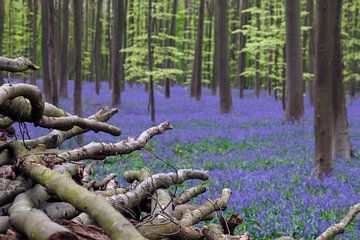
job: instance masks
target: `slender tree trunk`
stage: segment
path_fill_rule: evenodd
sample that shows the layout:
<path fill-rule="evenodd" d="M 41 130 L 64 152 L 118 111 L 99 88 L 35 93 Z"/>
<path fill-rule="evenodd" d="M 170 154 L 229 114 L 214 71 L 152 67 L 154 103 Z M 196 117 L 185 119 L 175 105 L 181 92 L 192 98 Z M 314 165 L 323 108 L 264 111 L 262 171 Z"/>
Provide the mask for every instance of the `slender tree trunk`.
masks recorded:
<path fill-rule="evenodd" d="M 83 23 L 82 22 L 82 7 L 83 1 L 81 0 L 74 0 L 74 36 L 75 58 L 75 73 L 74 96 L 74 104 L 75 114 L 78 116 L 82 116 L 82 92 L 81 94 L 82 88 L 82 27 Z"/>
<path fill-rule="evenodd" d="M 55 18 L 56 18 L 55 4 L 54 0 L 48 0 L 49 14 L 48 19 L 49 29 L 48 50 L 49 58 L 48 56 L 50 67 L 51 91 L 51 102 L 56 106 L 57 106 L 59 102 L 58 97 L 58 84 L 56 70 L 57 61 L 56 40 L 55 28 L 56 28 Z"/>
<path fill-rule="evenodd" d="M 113 33 L 112 56 L 112 70 L 111 74 L 112 78 L 112 105 L 120 105 L 121 99 L 121 91 L 122 71 L 122 60 L 120 52 L 122 45 L 123 27 L 122 22 L 123 14 L 121 14 L 124 6 L 123 4 L 123 0 L 117 1 L 119 0 L 114 0 L 113 2 L 114 20 Z"/>
<path fill-rule="evenodd" d="M 286 105 L 286 99 L 287 95 L 286 88 L 286 67 L 285 67 L 287 62 L 286 49 L 286 43 L 285 45 L 282 50 L 283 50 L 283 54 L 284 62 L 282 72 L 282 103 L 282 107 L 285 112 L 287 106 Z"/>
<path fill-rule="evenodd" d="M 232 112 L 232 101 L 230 81 L 229 76 L 228 41 L 228 29 L 227 8 L 228 0 L 215 0 L 215 43 L 216 67 L 216 80 L 219 84 L 220 98 L 220 109 L 222 113 L 228 113 Z"/>
<path fill-rule="evenodd" d="M 173 0 L 172 3 L 172 14 L 170 27 L 170 31 L 169 35 L 174 38 L 175 38 L 176 30 L 176 21 L 177 5 L 178 1 L 177 0 Z M 175 81 L 174 80 L 167 77 L 165 80 L 165 97 L 168 98 L 170 97 L 170 93 L 171 81 Z M 166 59 L 166 68 L 173 68 L 174 66 L 174 62 L 170 59 Z M 175 47 L 175 40 L 173 39 L 169 39 L 168 42 L 167 46 L 174 47 Z"/>
<path fill-rule="evenodd" d="M 206 2 L 207 6 L 207 13 L 208 25 L 207 38 L 209 39 L 208 41 L 208 45 L 207 49 L 209 53 L 211 53 L 213 48 L 212 43 L 213 43 L 212 39 L 213 33 L 212 34 L 213 24 L 214 0 L 210 0 Z M 208 60 L 207 66 L 208 78 L 207 78 L 210 82 L 212 78 L 213 79 L 211 68 L 212 64 L 211 63 L 212 56 L 213 55 L 209 54 L 208 55 L 207 62 Z"/>
<path fill-rule="evenodd" d="M 316 29 L 315 52 L 316 57 L 315 72 L 315 144 L 315 155 L 316 168 L 320 178 L 321 178 L 323 174 L 328 175 L 332 172 L 333 166 L 334 128 L 335 124 L 334 117 L 335 117 L 334 108 L 334 82 L 336 75 L 339 70 L 336 65 L 340 64 L 340 57 L 335 49 L 340 47 L 338 38 L 340 29 L 338 21 L 340 20 L 341 6 L 341 0 L 328 1 L 326 0 L 317 0 L 316 9 Z"/>
<path fill-rule="evenodd" d="M 347 159 L 351 158 L 352 154 L 348 131 L 348 121 L 346 108 L 345 103 L 345 99 L 343 81 L 343 71 L 342 58 L 341 35 L 340 37 L 341 29 L 341 0 L 338 0 L 338 4 L 336 7 L 336 19 L 335 26 L 336 28 L 333 35 L 333 39 L 334 43 L 333 47 L 334 55 L 333 57 L 334 61 L 332 66 L 333 76 L 333 82 L 334 94 L 333 98 L 334 108 L 334 138 L 333 157 Z"/>
<path fill-rule="evenodd" d="M 148 26 L 147 27 L 147 36 L 148 64 L 148 72 L 150 73 L 149 78 L 149 101 L 151 120 L 154 124 L 155 122 L 155 104 L 153 80 L 152 72 L 153 70 L 153 55 L 152 36 L 153 23 L 152 10 L 152 0 L 148 0 L 148 9 L 147 18 L 148 18 L 147 22 Z"/>
<path fill-rule="evenodd" d="M 260 94 L 261 81 L 260 78 L 260 46 L 257 46 L 257 48 L 255 56 L 255 92 L 256 98 L 259 98 Z M 257 31 L 258 31 L 257 35 L 259 35 L 260 29 L 261 31 L 260 13 L 256 13 L 256 19 Z M 260 0 L 256 0 L 256 7 L 259 9 L 261 9 L 261 2 Z M 258 37 L 260 36 L 256 36 Z"/>
<path fill-rule="evenodd" d="M 309 42 L 308 61 L 308 72 L 312 74 L 314 74 L 314 58 L 315 60 L 314 44 L 314 0 L 307 0 L 308 23 L 308 24 L 311 28 L 309 31 Z M 310 103 L 313 107 L 314 103 L 314 100 L 313 79 L 310 79 L 308 83 L 308 93 L 310 101 Z"/>
<path fill-rule="evenodd" d="M 32 31 L 32 35 L 30 49 L 32 61 L 36 63 L 37 61 L 37 37 L 38 33 L 37 28 L 38 4 L 38 0 L 30 0 L 29 3 L 29 7 L 31 8 L 31 12 L 32 14 L 30 19 L 30 23 Z M 32 71 L 30 75 L 31 84 L 34 85 L 36 85 L 37 73 L 37 71 Z M 0 45 L 1 47 L 1 43 L 0 41 Z M 1 9 L 1 5 L 0 7 Z"/>
<path fill-rule="evenodd" d="M 48 7 L 49 1 L 47 0 L 42 0 L 41 11 L 42 33 L 42 39 L 41 43 L 42 47 L 42 59 L 43 67 L 42 65 L 43 73 L 43 89 L 45 97 L 45 100 L 51 102 L 52 98 L 51 93 L 51 84 L 50 65 L 51 67 L 49 56 L 49 48 L 48 44 L 49 40 L 49 5 Z"/>
<path fill-rule="evenodd" d="M 60 96 L 63 97 L 68 97 L 68 64 L 67 66 L 68 60 L 67 62 L 68 56 L 68 49 L 69 17 L 69 0 L 64 0 L 62 3 L 62 28 L 61 43 L 61 47 L 60 45 L 61 50 L 60 54 L 61 56 L 60 73 Z"/>
<path fill-rule="evenodd" d="M 304 114 L 303 91 L 303 79 L 302 75 L 303 71 L 302 60 L 301 44 L 300 17 L 300 0 L 286 0 L 286 52 L 287 66 L 286 70 L 287 92 L 286 104 L 285 119 L 286 122 L 299 122 L 302 118 Z"/>
<path fill-rule="evenodd" d="M 242 33 L 240 33 L 240 48 L 239 50 L 241 51 L 239 61 L 239 89 L 240 89 L 239 93 L 239 97 L 242 98 L 244 97 L 244 90 L 246 79 L 245 75 L 244 74 L 246 67 L 246 52 L 242 51 L 246 46 L 246 35 Z M 240 13 L 240 29 L 242 29 L 244 25 L 246 25 L 248 21 L 248 13 Z M 249 3 L 248 0 L 241 0 L 240 6 L 241 12 L 249 7 Z"/>
<path fill-rule="evenodd" d="M 112 68 L 113 64 L 113 43 L 112 28 L 114 26 L 110 25 L 112 24 L 111 9 L 111 5 L 113 1 L 114 0 L 108 0 L 107 5 L 107 24 L 108 22 L 107 31 L 107 45 L 109 52 L 109 69 L 108 69 L 110 74 L 108 74 L 109 89 L 111 90 L 112 89 L 113 79 L 113 75 L 112 77 L 113 72 Z"/>
<path fill-rule="evenodd" d="M 129 40 L 129 44 L 128 42 L 129 47 L 132 47 L 134 44 L 134 39 L 133 41 L 134 36 L 134 32 L 135 28 L 134 23 L 134 15 L 133 17 L 134 11 L 134 2 L 133 0 L 129 0 L 129 3 L 128 10 L 130 14 L 128 19 L 128 23 L 129 29 L 130 30 L 127 35 L 128 35 L 127 39 Z M 134 83 L 134 79 L 132 78 L 130 79 L 129 80 L 129 86 L 132 87 Z M 127 53 L 127 56 L 130 56 L 130 53 Z"/>
<path fill-rule="evenodd" d="M 218 51 L 215 49 L 217 48 L 216 43 L 219 42 L 219 33 L 216 33 L 216 30 L 219 23 L 218 24 L 219 17 L 216 17 L 218 3 L 216 2 L 219 0 L 214 0 L 214 16 L 215 14 L 214 21 L 214 45 L 213 64 L 213 75 L 211 83 L 211 92 L 213 96 L 216 96 L 217 92 L 218 82 L 219 77 L 218 76 L 218 69 L 220 68 L 218 60 Z M 226 1 L 227 3 L 227 0 L 223 0 Z"/>
<path fill-rule="evenodd" d="M 197 37 L 195 50 L 193 67 L 191 83 L 191 92 L 190 96 L 192 97 L 196 97 L 196 100 L 200 101 L 201 97 L 202 77 L 202 56 L 203 38 L 204 20 L 205 4 L 205 0 L 200 0 L 199 14 L 197 30 Z"/>
<path fill-rule="evenodd" d="M 100 94 L 101 84 L 101 39 L 102 29 L 100 20 L 101 18 L 103 1 L 102 0 L 98 0 L 97 5 L 96 25 L 96 30 L 95 34 L 94 47 L 95 65 L 96 85 L 96 94 Z"/>
<path fill-rule="evenodd" d="M 0 0 L 0 56 L 1 56 L 3 51 L 2 50 L 3 36 L 4 28 L 5 12 L 5 0 Z M 0 74 L 0 85 L 4 84 L 3 83 L 3 77 L 1 73 Z"/>

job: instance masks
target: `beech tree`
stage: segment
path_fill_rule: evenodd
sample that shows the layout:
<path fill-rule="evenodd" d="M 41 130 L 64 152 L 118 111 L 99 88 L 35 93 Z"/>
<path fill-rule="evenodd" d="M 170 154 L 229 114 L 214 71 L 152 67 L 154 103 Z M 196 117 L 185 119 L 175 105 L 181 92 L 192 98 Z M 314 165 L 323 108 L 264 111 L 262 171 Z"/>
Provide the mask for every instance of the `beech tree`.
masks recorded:
<path fill-rule="evenodd" d="M 61 59 L 66 59 L 68 58 L 68 54 L 69 22 L 69 0 L 66 0 L 62 1 L 62 28 L 61 43 L 61 47 L 60 45 L 61 50 L 60 55 Z M 60 96 L 63 97 L 67 97 L 68 95 L 68 68 L 67 61 L 60 61 Z"/>
<path fill-rule="evenodd" d="M 285 0 L 286 10 L 286 60 L 287 65 L 286 72 L 286 81 L 287 85 L 285 117 L 285 121 L 290 122 L 299 122 L 302 118 L 304 113 L 303 94 L 303 79 L 302 72 L 303 74 L 302 55 L 301 45 L 300 24 L 300 0 Z"/>
<path fill-rule="evenodd" d="M 74 32 L 77 33 L 74 37 L 75 57 L 75 66 L 77 66 L 75 70 L 75 74 L 74 95 L 74 106 L 75 114 L 78 116 L 82 116 L 82 27 L 83 23 L 82 22 L 82 6 L 83 2 L 80 0 L 74 0 Z"/>
<path fill-rule="evenodd" d="M 332 172 L 333 166 L 333 157 L 340 157 L 349 158 L 351 155 L 351 149 L 347 131 L 347 120 L 342 79 L 341 55 L 340 28 L 342 0 L 327 2 L 329 1 L 317 0 L 316 17 L 317 18 L 315 51 L 316 55 L 315 74 L 315 135 L 316 157 L 316 167 L 320 177 L 324 174 L 328 175 Z"/>
<path fill-rule="evenodd" d="M 199 14 L 197 30 L 197 35 L 196 46 L 195 50 L 193 67 L 191 83 L 190 96 L 192 97 L 196 97 L 196 100 L 200 101 L 201 97 L 202 77 L 202 58 L 203 38 L 204 20 L 205 4 L 205 0 L 200 0 Z"/>
<path fill-rule="evenodd" d="M 152 0 L 148 0 L 147 24 L 147 53 L 148 67 L 149 77 L 148 75 L 149 83 L 149 104 L 151 121 L 154 123 L 155 121 L 155 105 L 154 88 L 152 72 L 153 72 L 153 53 L 154 49 L 152 43 L 153 20 L 152 11 Z"/>
<path fill-rule="evenodd" d="M 219 84 L 220 109 L 222 113 L 228 113 L 232 112 L 232 99 L 230 83 L 229 74 L 228 44 L 228 29 L 227 8 L 228 0 L 215 0 L 215 32 L 214 30 L 215 38 L 215 60 L 214 64 L 215 70 L 215 76 L 216 80 Z"/>

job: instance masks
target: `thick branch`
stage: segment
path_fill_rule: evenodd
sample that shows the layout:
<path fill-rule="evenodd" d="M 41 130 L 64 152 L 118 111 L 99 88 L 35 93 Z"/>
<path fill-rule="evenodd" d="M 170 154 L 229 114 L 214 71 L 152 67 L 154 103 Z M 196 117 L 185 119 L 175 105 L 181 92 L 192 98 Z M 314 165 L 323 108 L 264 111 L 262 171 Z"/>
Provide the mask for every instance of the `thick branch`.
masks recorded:
<path fill-rule="evenodd" d="M 221 230 L 220 226 L 215 224 L 211 224 L 203 229 L 203 231 L 202 231 L 206 240 L 220 240 L 218 239 L 225 240 L 250 240 L 250 234 L 247 232 L 240 236 L 233 236 L 224 234 Z"/>
<path fill-rule="evenodd" d="M 226 188 L 224 189 L 223 189 L 221 197 L 215 200 L 208 200 L 202 205 L 195 210 L 186 212 L 180 222 L 184 226 L 191 226 L 196 224 L 199 222 L 205 217 L 211 214 L 216 211 L 224 210 L 227 208 L 230 198 L 231 194 L 231 190 Z"/>
<path fill-rule="evenodd" d="M 14 200 L 15 197 L 19 194 L 25 191 L 31 187 L 32 183 L 32 181 L 27 180 L 20 176 L 13 180 L 12 180 L 0 178 L 0 206 L 4 205 Z"/>
<path fill-rule="evenodd" d="M 114 144 L 112 143 L 95 143 L 93 142 L 80 148 L 69 151 L 58 155 L 60 159 L 68 161 L 77 161 L 87 159 L 95 159 L 99 156 L 110 156 L 127 154 L 140 149 L 144 147 L 148 140 L 155 136 L 159 134 L 163 134 L 167 130 L 173 129 L 169 122 L 164 122 L 157 126 L 151 128 L 145 131 L 139 135 L 137 139 L 130 138 L 126 139 Z"/>
<path fill-rule="evenodd" d="M 141 182 L 145 179 L 151 176 L 151 171 L 150 169 L 145 167 L 146 168 L 141 168 L 140 170 L 136 170 L 126 171 L 124 174 L 124 178 L 127 182 L 131 183 L 135 181 L 136 180 L 140 182 Z"/>
<path fill-rule="evenodd" d="M 25 119 L 28 121 L 36 122 L 42 118 L 44 111 L 44 103 L 42 99 L 41 91 L 36 86 L 25 84 L 19 84 L 5 84 L 0 87 L 0 107 L 1 113 L 9 117 L 13 120 L 18 121 L 23 121 L 23 114 L 21 110 L 22 108 L 13 109 L 13 111 L 9 110 L 11 108 L 12 102 L 11 100 L 15 98 L 21 97 L 25 98 L 29 100 L 31 105 L 31 119 Z"/>
<path fill-rule="evenodd" d="M 76 236 L 64 227 L 51 221 L 49 217 L 45 213 L 40 210 L 36 209 L 42 202 L 46 201 L 50 197 L 42 186 L 36 185 L 35 187 L 28 191 L 17 196 L 9 210 L 10 220 L 12 225 L 19 231 L 23 233 L 30 239 L 45 239 L 43 240 L 54 238 L 54 236 L 65 239 L 76 239 Z"/>
<path fill-rule="evenodd" d="M 70 219 L 74 217 L 78 214 L 78 212 L 71 204 L 64 202 L 50 202 L 52 203 L 44 202 L 40 207 L 41 210 L 45 213 L 46 213 L 49 218 L 53 220 L 60 219 Z"/>
<path fill-rule="evenodd" d="M 39 121 L 34 124 L 42 127 L 54 129 L 65 131 L 67 131 L 71 129 L 75 126 L 85 129 L 91 130 L 97 132 L 102 131 L 100 132 L 105 132 L 111 134 L 115 136 L 119 136 L 121 133 L 120 129 L 114 126 L 105 123 L 99 122 L 94 120 L 81 118 L 77 116 L 57 117 L 51 117 L 43 116 Z"/>
<path fill-rule="evenodd" d="M 208 176 L 207 171 L 187 169 L 183 169 L 185 170 L 180 170 L 174 173 L 170 173 L 164 174 L 165 173 L 156 174 L 152 176 L 147 178 L 142 182 L 134 189 L 127 192 L 128 193 L 113 196 L 106 199 L 117 209 L 127 208 L 131 208 L 136 206 L 140 203 L 147 197 L 153 193 L 156 189 L 163 188 L 167 188 L 171 185 L 180 184 L 186 180 L 190 179 L 194 179 L 207 180 Z"/>
<path fill-rule="evenodd" d="M 0 57 L 0 71 L 17 72 L 21 72 L 25 71 L 29 69 L 34 70 L 38 70 L 40 67 L 31 62 L 30 60 L 22 56 L 14 59 L 13 59 L 2 57 Z"/>
<path fill-rule="evenodd" d="M 97 194 L 90 192 L 73 181 L 69 175 L 60 174 L 39 164 L 35 163 L 41 161 L 37 156 L 28 156 L 23 162 L 21 166 L 23 171 L 27 173 L 32 179 L 46 187 L 48 191 L 58 196 L 61 200 L 69 203 L 79 210 L 88 213 L 92 219 L 94 219 L 105 231 L 112 239 L 126 239 L 133 240 L 144 239 L 131 224 L 121 214 L 114 210 L 108 202 L 104 198 Z"/>
<path fill-rule="evenodd" d="M 174 202 L 175 205 L 179 205 L 184 204 L 188 202 L 199 195 L 205 192 L 206 190 L 206 186 L 202 184 L 195 186 L 188 189 L 183 192 Z"/>
<path fill-rule="evenodd" d="M 152 215 L 159 215 L 156 217 L 161 218 L 163 218 L 169 216 L 171 216 L 173 211 L 171 201 L 172 203 L 172 198 L 168 190 L 162 189 L 158 189 L 153 193 L 151 201 L 151 209 Z"/>
<path fill-rule="evenodd" d="M 89 131 L 88 129 L 83 129 L 79 127 L 75 126 L 70 130 L 66 131 L 54 130 L 48 134 L 40 137 L 36 139 L 32 140 L 25 141 L 26 145 L 29 146 L 33 147 L 40 144 L 44 144 L 47 148 L 55 148 L 62 144 L 64 141 L 72 137 L 85 133 Z M 94 120 L 100 122 L 105 122 L 115 115 L 118 111 L 119 110 L 115 109 L 104 108 L 88 118 L 89 119 Z"/>
<path fill-rule="evenodd" d="M 317 236 L 316 240 L 325 240 L 332 239 L 334 236 L 344 232 L 347 226 L 354 218 L 360 211 L 360 203 L 357 204 L 351 207 L 348 213 L 340 222 L 340 223 L 335 224 L 330 227 L 318 237 Z"/>

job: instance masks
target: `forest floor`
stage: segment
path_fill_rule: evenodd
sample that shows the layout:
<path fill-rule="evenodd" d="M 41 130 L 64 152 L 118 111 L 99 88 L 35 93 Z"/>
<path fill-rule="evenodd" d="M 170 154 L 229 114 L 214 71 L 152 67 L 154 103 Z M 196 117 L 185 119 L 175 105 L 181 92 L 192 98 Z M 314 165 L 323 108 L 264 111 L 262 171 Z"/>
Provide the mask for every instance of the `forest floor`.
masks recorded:
<path fill-rule="evenodd" d="M 351 205 L 360 201 L 360 98 L 348 106 L 351 141 L 357 158 L 348 161 L 339 159 L 334 162 L 334 175 L 320 182 L 314 173 L 313 111 L 307 100 L 305 106 L 305 117 L 302 124 L 294 125 L 282 125 L 283 113 L 280 101 L 276 102 L 272 97 L 263 96 L 256 100 L 251 91 L 246 92 L 245 99 L 238 99 L 238 90 L 233 92 L 234 112 L 229 115 L 219 114 L 219 98 L 213 96 L 204 88 L 202 101 L 198 102 L 188 97 L 188 91 L 181 87 L 173 87 L 171 99 L 165 99 L 160 88 L 156 93 L 156 115 L 157 123 L 167 120 L 173 124 L 174 129 L 151 140 L 146 150 L 139 151 L 123 157 L 111 158 L 107 164 L 98 164 L 97 176 L 113 172 L 119 173 L 120 177 L 124 171 L 148 166 L 155 173 L 163 171 L 174 171 L 173 167 L 178 168 L 200 168 L 209 170 L 211 179 L 208 185 L 208 196 L 218 196 L 222 188 L 229 186 L 233 191 L 228 214 L 235 212 L 244 217 L 244 224 L 236 229 L 240 232 L 249 231 L 255 239 L 270 239 L 283 235 L 289 235 L 298 238 L 312 239 L 332 224 L 340 221 Z M 115 141 L 130 136 L 136 136 L 151 125 L 149 114 L 147 110 L 148 96 L 144 91 L 143 86 L 135 86 L 123 92 L 120 111 L 110 122 L 122 129 L 122 136 L 117 138 L 103 134 L 90 133 L 86 134 L 86 142 L 95 141 Z M 83 102 L 84 116 L 91 115 L 101 108 L 110 104 L 111 94 L 107 84 L 103 83 L 101 95 L 95 95 L 94 84 L 84 83 L 83 90 Z M 360 239 L 360 215 L 348 227 L 345 233 L 337 239 Z M 70 81 L 69 99 L 61 99 L 61 106 L 73 114 L 72 89 L 74 84 Z M 43 131 L 29 127 L 31 138 L 40 135 Z M 77 145 L 74 140 L 70 140 L 63 147 L 73 147 Z"/>

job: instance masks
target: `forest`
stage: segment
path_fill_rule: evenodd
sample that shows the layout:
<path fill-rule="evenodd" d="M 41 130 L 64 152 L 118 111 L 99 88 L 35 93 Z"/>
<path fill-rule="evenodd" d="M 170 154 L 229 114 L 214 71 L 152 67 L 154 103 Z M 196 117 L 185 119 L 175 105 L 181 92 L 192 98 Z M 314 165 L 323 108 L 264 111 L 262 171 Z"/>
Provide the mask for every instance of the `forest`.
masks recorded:
<path fill-rule="evenodd" d="M 144 240 L 235 240 L 268 239 L 288 240 L 303 239 L 327 240 L 334 239 L 360 240 L 360 0 L 0 0 L 0 240 L 105 240 L 109 239 Z"/>

